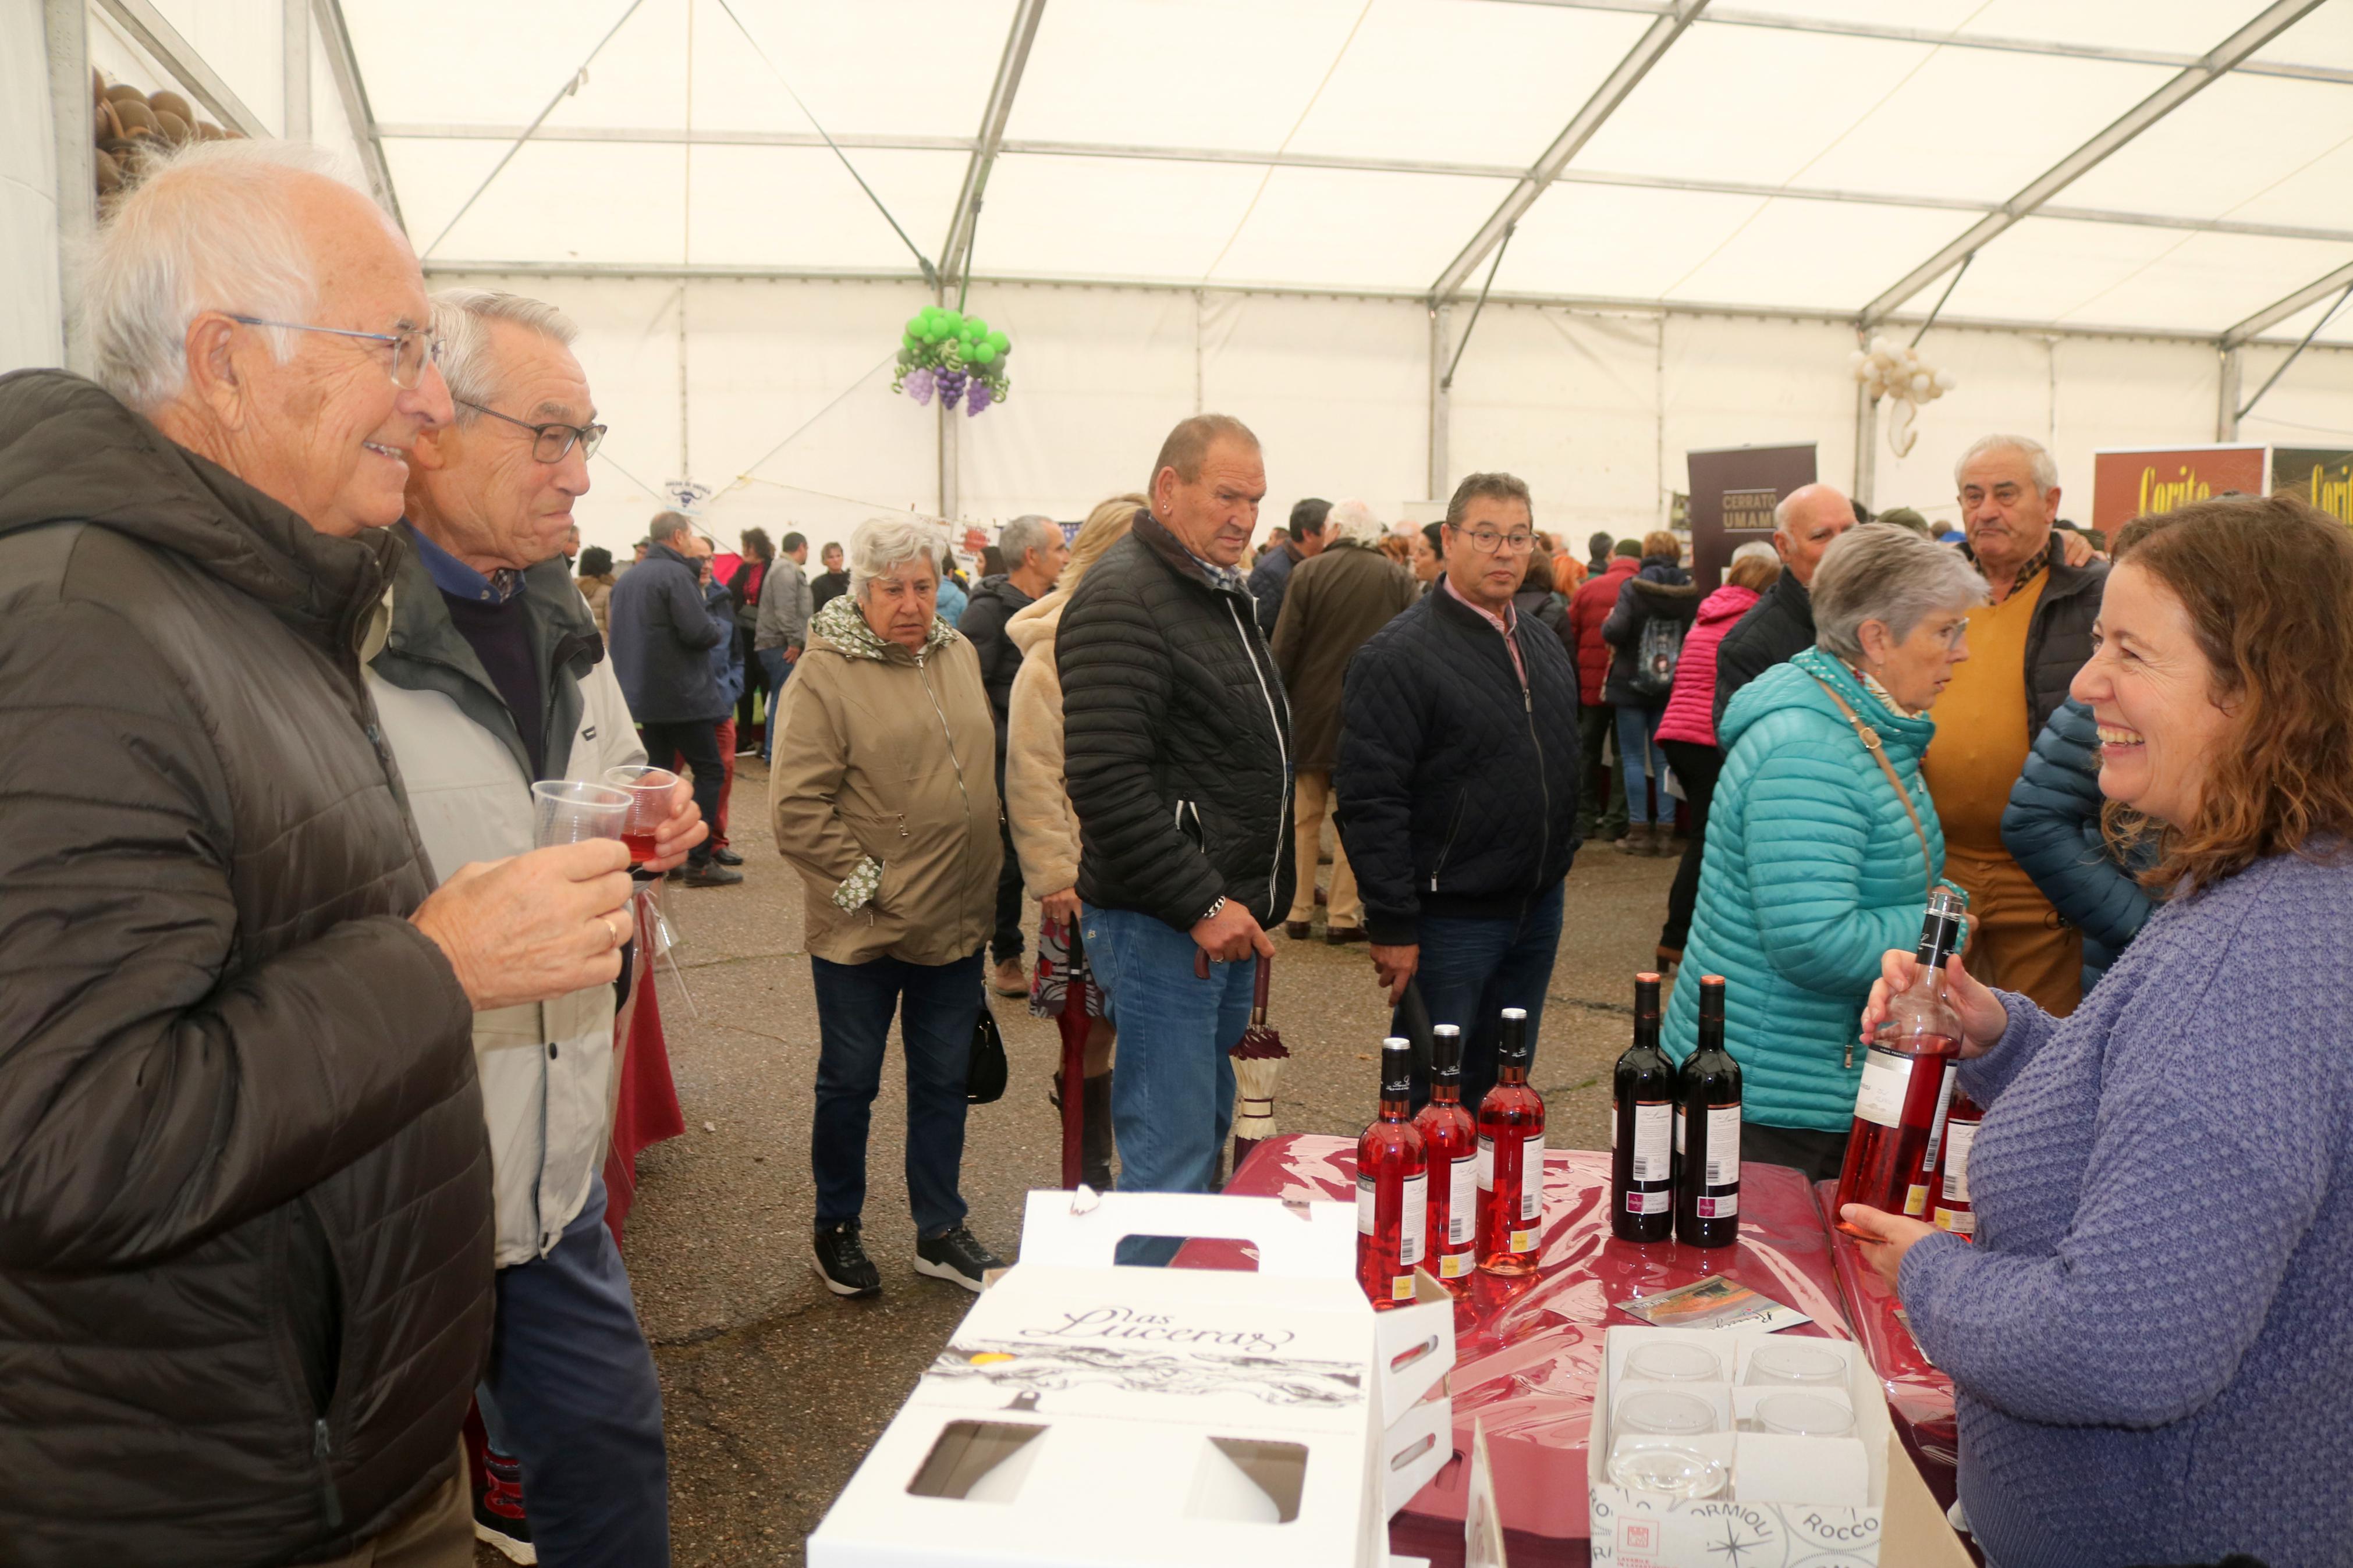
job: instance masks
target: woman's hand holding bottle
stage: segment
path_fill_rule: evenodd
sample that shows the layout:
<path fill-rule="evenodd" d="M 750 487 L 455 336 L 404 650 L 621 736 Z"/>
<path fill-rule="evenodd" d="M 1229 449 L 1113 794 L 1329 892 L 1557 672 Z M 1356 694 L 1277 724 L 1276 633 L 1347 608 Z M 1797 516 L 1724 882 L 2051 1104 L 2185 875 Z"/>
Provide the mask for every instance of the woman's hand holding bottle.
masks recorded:
<path fill-rule="evenodd" d="M 1960 1056 L 1966 1060 L 1984 1054 L 2000 1042 L 2010 1024 L 2006 1009 L 1994 992 L 1968 974 L 1964 960 L 1957 954 L 1948 962 L 1946 972 L 1948 999 L 1963 1027 Z M 1912 986 L 1919 963 L 1913 952 L 1898 949 L 1884 952 L 1882 977 L 1875 983 L 1861 1020 L 1861 1040 L 1867 1045 L 1891 1016 L 1890 998 Z"/>

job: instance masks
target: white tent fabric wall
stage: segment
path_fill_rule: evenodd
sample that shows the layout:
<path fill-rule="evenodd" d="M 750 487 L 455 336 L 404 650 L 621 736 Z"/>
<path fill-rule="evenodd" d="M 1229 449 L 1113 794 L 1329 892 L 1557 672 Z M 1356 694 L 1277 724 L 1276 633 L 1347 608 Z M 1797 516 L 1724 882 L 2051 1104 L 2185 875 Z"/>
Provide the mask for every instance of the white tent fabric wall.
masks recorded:
<path fill-rule="evenodd" d="M 0 4 L 0 372 L 25 366 L 59 364 L 63 353 L 58 283 L 56 157 L 42 5 L 27 0 Z"/>

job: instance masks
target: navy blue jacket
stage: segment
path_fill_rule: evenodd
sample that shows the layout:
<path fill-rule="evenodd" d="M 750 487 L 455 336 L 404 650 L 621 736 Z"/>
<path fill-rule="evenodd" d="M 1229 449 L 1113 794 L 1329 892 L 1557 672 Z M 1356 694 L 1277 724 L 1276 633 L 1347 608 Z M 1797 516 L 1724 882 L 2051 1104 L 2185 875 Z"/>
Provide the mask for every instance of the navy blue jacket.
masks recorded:
<path fill-rule="evenodd" d="M 2083 988 L 2087 994 L 2146 922 L 2155 904 L 2133 876 L 2145 866 L 2121 866 L 2108 848 L 2100 827 L 2104 796 L 2099 787 L 2096 724 L 2090 708 L 2070 697 L 2037 737 L 2001 818 L 2003 845 L 2063 917 L 2082 930 L 2084 942 Z"/>
<path fill-rule="evenodd" d="M 1277 624 L 1290 574 L 1299 562 L 1287 531 L 1277 531 L 1274 548 L 1268 550 L 1254 564 L 1248 577 L 1248 588 L 1256 607 L 1256 617 L 1262 635 L 1271 639 Z"/>
<path fill-rule="evenodd" d="M 1364 900 L 1370 939 L 1386 946 L 1418 943 L 1422 918 L 1514 916 L 1566 877 L 1576 849 L 1578 682 L 1575 666 L 1553 629 L 1533 616 L 1517 617 L 1514 636 L 1527 675 L 1524 687 L 1501 635 L 1472 608 L 1439 587 L 1377 631 L 1350 662 L 1343 685 L 1341 740 L 1335 776 L 1339 832 Z"/>
<path fill-rule="evenodd" d="M 733 635 L 733 614 L 714 614 L 707 604 L 695 564 L 669 545 L 657 543 L 643 561 L 622 574 L 608 598 L 609 643 L 617 678 L 638 724 L 719 720 L 733 709 L 733 701 L 723 696 L 707 652 Z"/>

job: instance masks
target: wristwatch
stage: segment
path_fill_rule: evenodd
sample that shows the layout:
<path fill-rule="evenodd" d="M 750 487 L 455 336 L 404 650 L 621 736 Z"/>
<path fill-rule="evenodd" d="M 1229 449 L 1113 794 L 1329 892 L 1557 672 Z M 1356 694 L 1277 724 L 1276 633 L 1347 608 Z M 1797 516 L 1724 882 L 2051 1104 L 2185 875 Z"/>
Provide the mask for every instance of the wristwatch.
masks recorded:
<path fill-rule="evenodd" d="M 1227 905 L 1228 900 L 1221 894 L 1197 920 L 1196 924 L 1215 919 Z"/>

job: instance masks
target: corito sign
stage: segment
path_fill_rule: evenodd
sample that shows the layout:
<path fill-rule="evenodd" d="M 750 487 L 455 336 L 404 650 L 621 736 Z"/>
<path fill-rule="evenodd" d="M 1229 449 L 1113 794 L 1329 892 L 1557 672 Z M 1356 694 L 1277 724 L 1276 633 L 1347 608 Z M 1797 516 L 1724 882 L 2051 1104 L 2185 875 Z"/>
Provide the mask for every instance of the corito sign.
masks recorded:
<path fill-rule="evenodd" d="M 2105 451 L 2096 452 L 2091 526 L 2109 535 L 2137 517 L 2169 511 L 2184 504 L 2232 491 L 2259 495 L 2266 492 L 2269 449 L 2258 444 Z"/>

